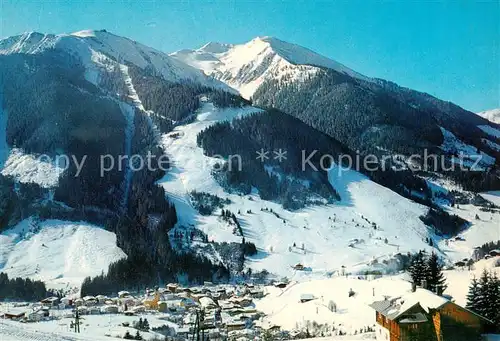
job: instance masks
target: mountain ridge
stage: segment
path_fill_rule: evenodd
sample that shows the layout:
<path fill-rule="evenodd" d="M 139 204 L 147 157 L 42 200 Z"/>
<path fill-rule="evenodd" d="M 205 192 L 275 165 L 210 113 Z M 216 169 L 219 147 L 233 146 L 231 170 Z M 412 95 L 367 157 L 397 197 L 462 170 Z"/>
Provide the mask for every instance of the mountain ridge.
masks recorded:
<path fill-rule="evenodd" d="M 38 54 L 50 49 L 61 50 L 77 56 L 89 71 L 89 81 L 96 83 L 90 73 L 95 73 L 95 69 L 100 67 L 102 55 L 122 63 L 131 63 L 143 69 L 150 68 L 163 77 L 166 81 L 194 81 L 211 87 L 229 90 L 226 85 L 207 76 L 199 70 L 177 60 L 160 51 L 125 37 L 119 36 L 104 30 L 84 30 L 68 34 L 47 34 L 36 32 L 28 32 L 0 40 L 0 55 L 5 55 L 17 53 Z"/>

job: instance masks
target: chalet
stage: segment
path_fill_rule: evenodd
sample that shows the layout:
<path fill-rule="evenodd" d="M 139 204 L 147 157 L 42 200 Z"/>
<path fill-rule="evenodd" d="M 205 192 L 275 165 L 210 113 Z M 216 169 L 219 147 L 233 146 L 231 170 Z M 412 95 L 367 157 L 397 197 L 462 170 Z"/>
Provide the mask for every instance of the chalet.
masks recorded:
<path fill-rule="evenodd" d="M 90 306 L 92 307 L 88 307 L 88 314 L 93 315 L 97 315 L 101 313 L 101 309 L 99 307 L 95 306 Z"/>
<path fill-rule="evenodd" d="M 98 303 L 98 299 L 96 297 L 92 296 L 86 296 L 82 298 L 84 302 L 84 305 L 89 307 L 92 306 L 96 305 Z"/>
<path fill-rule="evenodd" d="M 129 297 L 130 295 L 131 294 L 127 291 L 122 291 L 118 292 L 118 297 L 121 298 Z"/>
<path fill-rule="evenodd" d="M 227 299 L 228 297 L 228 295 L 226 289 L 222 288 L 221 288 L 216 291 L 216 292 L 219 296 L 219 299 L 224 300 L 222 299 Z"/>
<path fill-rule="evenodd" d="M 7 319 L 16 320 L 20 320 L 24 318 L 26 314 L 26 311 L 24 310 L 17 309 L 13 309 L 5 312 L 1 315 L 2 318 Z"/>
<path fill-rule="evenodd" d="M 173 293 L 177 292 L 178 288 L 178 285 L 173 283 L 168 283 L 166 287 L 168 291 L 171 291 L 169 292 Z"/>
<path fill-rule="evenodd" d="M 108 299 L 108 297 L 103 295 L 97 295 L 96 298 L 99 304 L 105 304 L 105 303 Z"/>
<path fill-rule="evenodd" d="M 261 290 L 251 290 L 249 293 L 252 298 L 257 298 L 255 299 L 263 298 L 264 296 L 264 292 Z"/>
<path fill-rule="evenodd" d="M 42 320 L 45 316 L 45 312 L 42 310 L 41 309 L 27 313 L 26 314 L 27 320 L 30 322 L 38 322 Z"/>
<path fill-rule="evenodd" d="M 136 306 L 131 309 L 135 314 L 142 313 L 144 313 L 146 311 L 146 307 L 142 305 L 138 306 Z"/>
<path fill-rule="evenodd" d="M 448 299 L 425 289 L 419 288 L 400 297 L 373 302 L 370 306 L 376 311 L 376 320 L 377 324 L 376 333 L 377 340 L 399 341 L 420 340 L 453 341 L 468 341 L 477 339 L 492 322 L 456 304 Z"/>
<path fill-rule="evenodd" d="M 83 306 L 80 306 L 76 308 L 78 311 L 79 315 L 88 315 L 89 313 L 89 309 L 87 307 Z"/>
<path fill-rule="evenodd" d="M 273 285 L 276 287 L 282 289 L 286 287 L 287 285 L 287 283 L 283 282 L 278 282 Z"/>
<path fill-rule="evenodd" d="M 201 297 L 199 300 L 199 302 L 202 308 L 205 309 L 214 309 L 218 307 L 218 306 L 214 301 L 214 300 L 209 297 Z"/>
<path fill-rule="evenodd" d="M 250 306 L 253 302 L 251 297 L 246 296 L 242 297 L 234 297 L 234 296 L 230 298 L 229 301 L 237 306 L 242 307 L 246 307 Z"/>
<path fill-rule="evenodd" d="M 292 267 L 294 268 L 292 269 L 296 270 L 303 271 L 305 268 L 303 264 L 299 263 L 298 263 Z"/>
<path fill-rule="evenodd" d="M 65 306 L 69 306 L 73 305 L 73 299 L 72 299 L 69 297 L 64 297 L 60 300 Z"/>
<path fill-rule="evenodd" d="M 40 301 L 40 303 L 44 306 L 50 307 L 54 307 L 58 306 L 58 305 L 60 301 L 58 297 L 49 297 Z"/>
<path fill-rule="evenodd" d="M 492 257 L 500 256 L 500 249 L 496 249 L 489 251 L 488 255 L 489 254 Z"/>
<path fill-rule="evenodd" d="M 314 295 L 310 294 L 302 294 L 300 297 L 300 302 L 303 303 L 314 300 L 315 299 Z"/>
<path fill-rule="evenodd" d="M 106 305 L 102 307 L 101 308 L 101 313 L 116 314 L 119 312 L 119 307 L 116 305 Z"/>
<path fill-rule="evenodd" d="M 246 328 L 246 323 L 243 321 L 234 321 L 226 323 L 226 327 L 228 332 L 239 330 L 242 330 Z"/>

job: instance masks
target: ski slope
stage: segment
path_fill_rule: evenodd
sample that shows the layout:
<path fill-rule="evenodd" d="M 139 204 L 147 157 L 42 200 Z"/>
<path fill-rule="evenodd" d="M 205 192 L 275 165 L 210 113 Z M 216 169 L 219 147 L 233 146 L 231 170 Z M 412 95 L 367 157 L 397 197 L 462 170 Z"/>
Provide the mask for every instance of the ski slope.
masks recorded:
<path fill-rule="evenodd" d="M 47 220 L 40 223 L 30 217 L 0 234 L 0 272 L 4 272 L 10 277 L 27 277 L 44 281 L 50 288 L 64 288 L 79 287 L 85 277 L 99 275 L 103 271 L 107 271 L 109 264 L 126 256 L 122 250 L 116 246 L 116 235 L 97 226 L 86 223 L 79 223 L 56 220 Z"/>
<path fill-rule="evenodd" d="M 196 122 L 182 126 L 176 127 L 174 131 L 162 137 L 162 144 L 173 163 L 173 168 L 159 182 L 175 205 L 179 221 L 176 228 L 181 229 L 196 227 L 207 233 L 209 240 L 240 242 L 242 238 L 233 234 L 233 227 L 220 218 L 220 210 L 209 216 L 201 216 L 190 204 L 189 193 L 194 190 L 214 194 L 232 201 L 225 208 L 235 213 L 242 226 L 245 239 L 256 244 L 259 251 L 256 256 L 248 258 L 246 264 L 254 270 L 267 270 L 274 274 L 296 278 L 313 275 L 323 275 L 340 270 L 343 265 L 352 271 L 365 269 L 369 263 L 379 263 L 370 267 L 382 267 L 381 261 L 392 257 L 395 253 L 431 249 L 424 240 L 432 234 L 419 218 L 427 212 L 427 208 L 402 197 L 386 188 L 377 184 L 355 171 L 336 168 L 330 169 L 329 178 L 343 200 L 335 205 L 313 206 L 292 212 L 273 202 L 261 200 L 256 189 L 251 195 L 245 196 L 226 193 L 210 174 L 213 166 L 221 160 L 205 156 L 201 148 L 196 145 L 196 137 L 199 132 L 215 122 L 249 114 L 259 110 L 251 107 L 219 110 L 210 103 L 205 103 L 199 111 Z M 306 266 L 308 271 L 296 272 L 290 267 L 299 262 Z M 372 223 L 376 224 L 378 228 L 374 230 Z M 261 211 L 266 208 L 273 211 Z"/>

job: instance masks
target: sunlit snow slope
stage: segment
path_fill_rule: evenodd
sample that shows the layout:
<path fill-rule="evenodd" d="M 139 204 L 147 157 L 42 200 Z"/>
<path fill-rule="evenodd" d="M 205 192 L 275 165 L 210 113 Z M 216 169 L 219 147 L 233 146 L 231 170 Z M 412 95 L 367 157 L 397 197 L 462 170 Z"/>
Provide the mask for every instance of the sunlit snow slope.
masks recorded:
<path fill-rule="evenodd" d="M 342 201 L 334 205 L 311 207 L 293 212 L 285 210 L 281 205 L 261 199 L 256 191 L 251 195 L 243 196 L 226 193 L 212 177 L 211 172 L 213 165 L 220 160 L 205 156 L 196 143 L 196 136 L 202 130 L 217 121 L 228 120 L 257 111 L 252 107 L 218 110 L 210 103 L 205 103 L 199 111 L 196 122 L 178 127 L 171 133 L 163 136 L 162 142 L 173 163 L 173 168 L 160 182 L 170 199 L 174 200 L 179 218 L 178 228 L 188 228 L 194 225 L 208 234 L 210 240 L 240 242 L 242 238 L 233 235 L 233 228 L 220 218 L 220 211 L 210 216 L 202 216 L 191 206 L 188 194 L 192 191 L 206 192 L 230 199 L 231 203 L 225 207 L 232 212 L 242 212 L 236 216 L 241 223 L 246 240 L 254 242 L 260 251 L 256 256 L 249 259 L 246 264 L 255 270 L 265 269 L 278 275 L 295 276 L 291 266 L 300 262 L 309 269 L 301 274 L 323 274 L 340 270 L 343 265 L 353 270 L 365 268 L 368 262 L 383 260 L 398 252 L 416 251 L 430 247 L 424 241 L 431 233 L 418 217 L 426 213 L 427 208 L 402 197 L 386 188 L 377 184 L 355 171 L 335 168 L 330 171 L 330 181 L 339 192 Z M 265 208 L 272 209 L 279 217 L 269 211 L 260 211 Z M 372 228 L 372 223 L 376 223 L 377 229 Z"/>
<path fill-rule="evenodd" d="M 0 272 L 4 272 L 10 277 L 28 277 L 41 280 L 47 283 L 49 287 L 66 288 L 80 285 L 85 277 L 99 275 L 103 271 L 107 271 L 109 264 L 127 256 L 116 245 L 116 235 L 97 226 L 86 223 L 80 223 L 51 220 L 40 222 L 30 218 L 22 221 L 11 229 L 5 231 L 0 234 Z"/>

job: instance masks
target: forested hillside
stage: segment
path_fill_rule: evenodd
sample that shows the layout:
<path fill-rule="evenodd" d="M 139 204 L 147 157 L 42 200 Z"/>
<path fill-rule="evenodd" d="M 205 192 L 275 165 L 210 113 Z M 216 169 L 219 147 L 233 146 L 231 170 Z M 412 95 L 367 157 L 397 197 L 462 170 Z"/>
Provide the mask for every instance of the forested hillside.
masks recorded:
<path fill-rule="evenodd" d="M 347 149 L 330 137 L 320 133 L 292 117 L 276 110 L 270 110 L 228 122 L 216 123 L 199 134 L 197 140 L 198 145 L 204 148 L 206 155 L 211 156 L 215 154 L 228 158 L 233 155 L 240 155 L 242 162 L 242 168 L 238 170 L 237 159 L 231 157 L 232 164 L 226 164 L 222 169 L 216 170 L 214 175 L 229 190 L 235 190 L 248 195 L 254 186 L 263 200 L 276 200 L 283 203 L 284 207 L 291 209 L 297 209 L 312 203 L 333 202 L 341 199 L 338 194 L 328 181 L 326 171 L 330 166 L 331 158 L 326 158 L 321 165 L 321 157 L 328 154 L 337 160 L 342 153 L 347 153 Z M 302 170 L 302 160 L 308 158 L 309 154 L 314 154 L 310 159 L 312 167 L 308 164 Z M 264 159 L 258 159 L 258 154 L 261 150 L 267 153 Z M 283 158 L 279 158 L 280 149 L 283 153 Z"/>
<path fill-rule="evenodd" d="M 47 199 L 50 191 L 35 184 L 16 183 L 13 178 L 0 175 L 0 231 L 30 216 L 46 219 L 84 220 L 101 225 L 117 234 L 117 244 L 129 257 L 111 267 L 108 277 L 93 280 L 102 283 L 114 283 L 122 287 L 156 282 L 160 278 L 173 281 L 177 273 L 184 273 L 193 281 L 211 280 L 216 272 L 222 277 L 227 276 L 227 270 L 201 257 L 189 254 L 177 254 L 171 247 L 168 233 L 177 221 L 176 209 L 168 200 L 163 189 L 155 183 L 166 173 L 156 164 L 151 165 L 155 171 L 146 168 L 131 172 L 125 161 L 102 174 L 102 155 L 119 160 L 119 155 L 153 155 L 156 162 L 165 152 L 160 148 L 155 122 L 162 131 L 168 132 L 174 124 L 192 114 L 198 106 L 202 95 L 208 96 L 220 106 L 238 106 L 246 101 L 237 96 L 194 83 L 172 83 L 132 65 L 127 69 L 111 58 L 101 60 L 107 67 L 102 70 L 98 81 L 94 84 L 88 81 L 84 66 L 79 59 L 59 50 L 48 50 L 35 54 L 0 55 L 2 106 L 8 114 L 6 134 L 8 145 L 33 156 L 44 154 L 52 158 L 61 154 L 69 155 L 79 161 L 86 160 L 81 170 L 72 161 L 52 189 L 54 201 Z M 145 106 L 150 110 L 148 114 L 132 102 L 133 93 L 126 79 L 128 70 L 136 81 L 137 92 L 145 97 Z M 123 270 L 138 272 L 138 277 L 117 278 Z"/>

